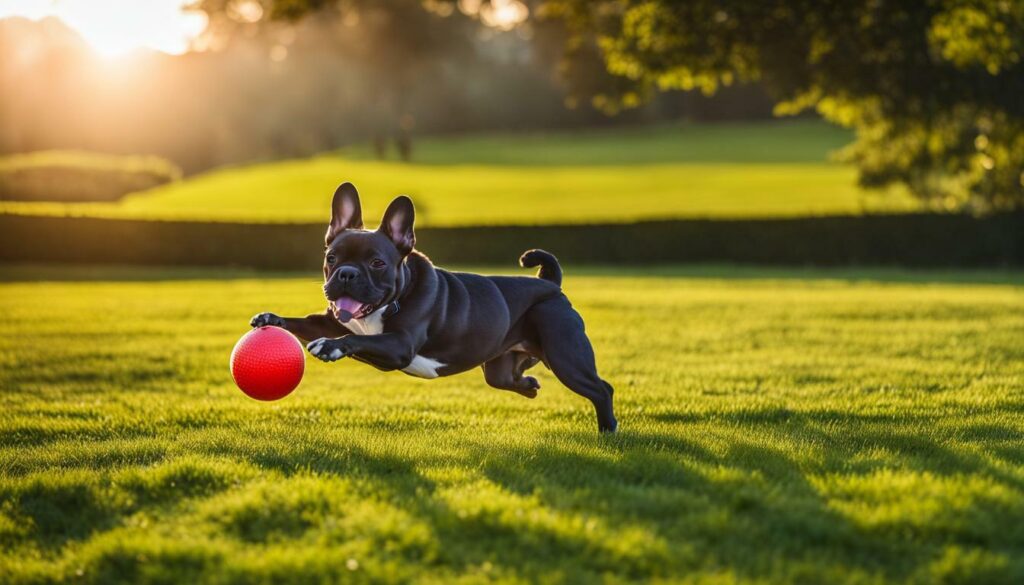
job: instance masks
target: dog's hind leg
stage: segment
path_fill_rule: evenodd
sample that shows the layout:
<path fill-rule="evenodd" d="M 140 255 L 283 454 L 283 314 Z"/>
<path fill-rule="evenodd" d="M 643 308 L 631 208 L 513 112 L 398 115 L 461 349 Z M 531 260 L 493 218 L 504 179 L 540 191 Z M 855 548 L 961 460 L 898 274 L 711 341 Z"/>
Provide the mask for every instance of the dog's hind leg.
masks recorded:
<path fill-rule="evenodd" d="M 482 367 L 484 372 L 486 382 L 491 386 L 500 389 L 514 391 L 528 398 L 535 398 L 540 385 L 536 379 L 530 376 L 524 377 L 522 374 L 524 370 L 537 363 L 537 359 L 522 352 L 510 351 L 484 363 Z"/>
<path fill-rule="evenodd" d="M 612 387 L 598 376 L 592 345 L 586 335 L 583 321 L 565 296 L 561 295 L 541 302 L 530 308 L 526 316 L 530 326 L 536 333 L 547 365 L 565 386 L 591 401 L 596 410 L 599 432 L 615 432 L 619 426 L 613 412 Z"/>
<path fill-rule="evenodd" d="M 524 372 L 541 362 L 540 359 L 526 352 L 518 352 L 514 352 L 516 358 L 515 371 L 515 377 L 522 377 Z"/>

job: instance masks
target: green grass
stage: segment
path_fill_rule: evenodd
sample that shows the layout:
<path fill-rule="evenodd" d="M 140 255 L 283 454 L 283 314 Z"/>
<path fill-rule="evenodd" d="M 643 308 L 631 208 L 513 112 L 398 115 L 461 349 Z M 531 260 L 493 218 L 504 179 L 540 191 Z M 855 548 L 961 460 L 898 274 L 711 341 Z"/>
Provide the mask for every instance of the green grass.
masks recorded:
<path fill-rule="evenodd" d="M 238 583 L 321 582 L 519 583 L 660 582 L 703 583 L 1021 583 L 1024 579 L 1024 280 L 1021 274 L 662 269 L 653 273 L 567 270 L 566 289 L 587 321 L 603 374 L 615 385 L 621 434 L 597 437 L 591 407 L 541 371 L 542 388 L 536 401 L 487 387 L 477 372 L 429 382 L 351 362 L 329 365 L 310 360 L 303 384 L 278 404 L 255 403 L 231 386 L 226 357 L 250 315 L 264 309 L 299 314 L 322 305 L 316 276 L 229 274 L 218 280 L 205 271 L 162 273 L 122 269 L 74 272 L 30 268 L 2 272 L 0 335 L 0 574 L 4 583 Z M 90 280 L 24 282 L 51 277 Z"/>
<path fill-rule="evenodd" d="M 611 166 L 680 163 L 749 163 L 753 164 L 818 163 L 825 161 L 828 152 L 842 147 L 851 141 L 852 135 L 846 130 L 820 121 L 808 120 L 778 120 L 767 122 L 647 126 L 548 133 L 475 135 L 428 139 L 416 143 L 415 159 L 417 164 L 436 165 L 468 164 L 526 166 Z M 351 148 L 345 154 L 354 159 L 371 160 L 373 155 L 368 148 Z"/>
<path fill-rule="evenodd" d="M 131 196 L 116 204 L 0 204 L 0 211 L 165 219 L 174 218 L 279 222 L 325 222 L 331 194 L 341 180 L 353 180 L 361 191 L 368 222 L 373 222 L 392 197 L 403 192 L 416 200 L 421 225 L 576 223 L 678 217 L 770 217 L 914 210 L 918 206 L 902 191 L 879 193 L 857 189 L 854 169 L 828 162 L 828 153 L 850 141 L 848 132 L 818 122 L 801 120 L 737 125 L 664 127 L 545 135 L 508 135 L 421 140 L 416 146 L 415 164 L 369 160 L 364 148 L 310 158 L 223 169 Z"/>

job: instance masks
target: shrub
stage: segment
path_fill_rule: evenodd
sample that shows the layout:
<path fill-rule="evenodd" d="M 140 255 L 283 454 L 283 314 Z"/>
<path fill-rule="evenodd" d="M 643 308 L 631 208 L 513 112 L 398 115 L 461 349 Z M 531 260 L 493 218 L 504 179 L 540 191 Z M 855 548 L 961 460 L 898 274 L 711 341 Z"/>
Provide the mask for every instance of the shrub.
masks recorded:
<path fill-rule="evenodd" d="M 116 201 L 130 193 L 144 190 L 179 179 L 182 171 L 170 161 L 154 156 L 131 156 L 69 151 L 42 151 L 33 153 L 14 155 L 0 159 L 0 200 L 75 202 L 100 201 Z"/>
<path fill-rule="evenodd" d="M 417 245 L 438 264 L 491 264 L 512 267 L 521 253 L 532 246 L 548 249 L 567 264 L 639 265 L 706 262 L 773 265 L 889 265 L 931 267 L 1024 266 L 1024 214 L 1007 213 L 980 217 L 965 215 L 920 214 L 754 220 L 674 220 L 598 225 L 547 226 L 427 227 L 417 231 Z M 0 262 L 38 262 L 197 266 L 232 266 L 279 270 L 315 270 L 320 266 L 324 227 L 320 224 L 259 224 L 155 221 L 29 216 L 0 213 Z"/>

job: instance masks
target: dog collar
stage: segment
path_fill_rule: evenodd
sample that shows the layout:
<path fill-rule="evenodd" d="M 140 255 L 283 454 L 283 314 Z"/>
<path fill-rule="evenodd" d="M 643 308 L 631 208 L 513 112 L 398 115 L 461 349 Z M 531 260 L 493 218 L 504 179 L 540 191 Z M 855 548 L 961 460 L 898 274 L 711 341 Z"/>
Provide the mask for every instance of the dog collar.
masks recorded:
<path fill-rule="evenodd" d="M 381 319 L 386 319 L 395 314 L 400 310 L 400 306 L 397 300 L 386 305 L 381 315 Z"/>

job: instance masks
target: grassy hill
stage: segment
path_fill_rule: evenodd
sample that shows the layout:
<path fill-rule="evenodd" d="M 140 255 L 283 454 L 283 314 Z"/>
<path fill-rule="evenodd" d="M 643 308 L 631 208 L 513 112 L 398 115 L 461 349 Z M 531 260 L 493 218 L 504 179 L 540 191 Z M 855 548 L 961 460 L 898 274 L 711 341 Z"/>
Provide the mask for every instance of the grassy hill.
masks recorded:
<path fill-rule="evenodd" d="M 417 141 L 413 164 L 372 160 L 364 148 L 301 159 L 222 169 L 131 196 L 115 204 L 56 204 L 0 203 L 0 212 L 63 214 L 165 219 L 177 218 L 279 222 L 325 222 L 329 199 L 339 181 L 354 181 L 363 195 L 367 219 L 376 217 L 392 197 L 403 192 L 415 198 L 422 224 L 442 225 L 616 221 L 673 217 L 753 217 L 840 214 L 913 209 L 916 204 L 900 191 L 886 195 L 857 189 L 853 169 L 826 161 L 829 152 L 849 142 L 849 133 L 818 121 L 793 120 L 768 123 L 640 128 L 543 135 L 505 135 L 425 139 Z"/>
<path fill-rule="evenodd" d="M 149 189 L 181 178 L 181 170 L 166 160 L 158 157 L 113 155 L 90 152 L 50 150 L 0 157 L 0 200 L 62 202 L 74 203 L 118 200 L 129 193 Z"/>
<path fill-rule="evenodd" d="M 233 387 L 227 371 L 228 353 L 252 314 L 265 309 L 300 315 L 323 305 L 314 277 L 207 279 L 199 273 L 122 272 L 90 282 L 9 282 L 0 285 L 0 385 L 5 395 L 0 427 L 0 568 L 4 583 L 678 583 L 1021 583 L 1024 579 L 1024 336 L 1024 290 L 1017 284 L 988 284 L 969 274 L 895 274 L 906 282 L 878 282 L 863 273 L 730 271 L 727 278 L 663 269 L 657 275 L 568 273 L 565 287 L 586 320 L 603 375 L 615 385 L 621 433 L 598 438 L 590 406 L 538 367 L 542 388 L 534 401 L 486 386 L 479 371 L 429 382 L 348 361 L 327 365 L 309 359 L 305 380 L 293 395 L 277 403 L 254 403 Z M 56 268 L 30 277 L 68 279 L 68 271 Z"/>

